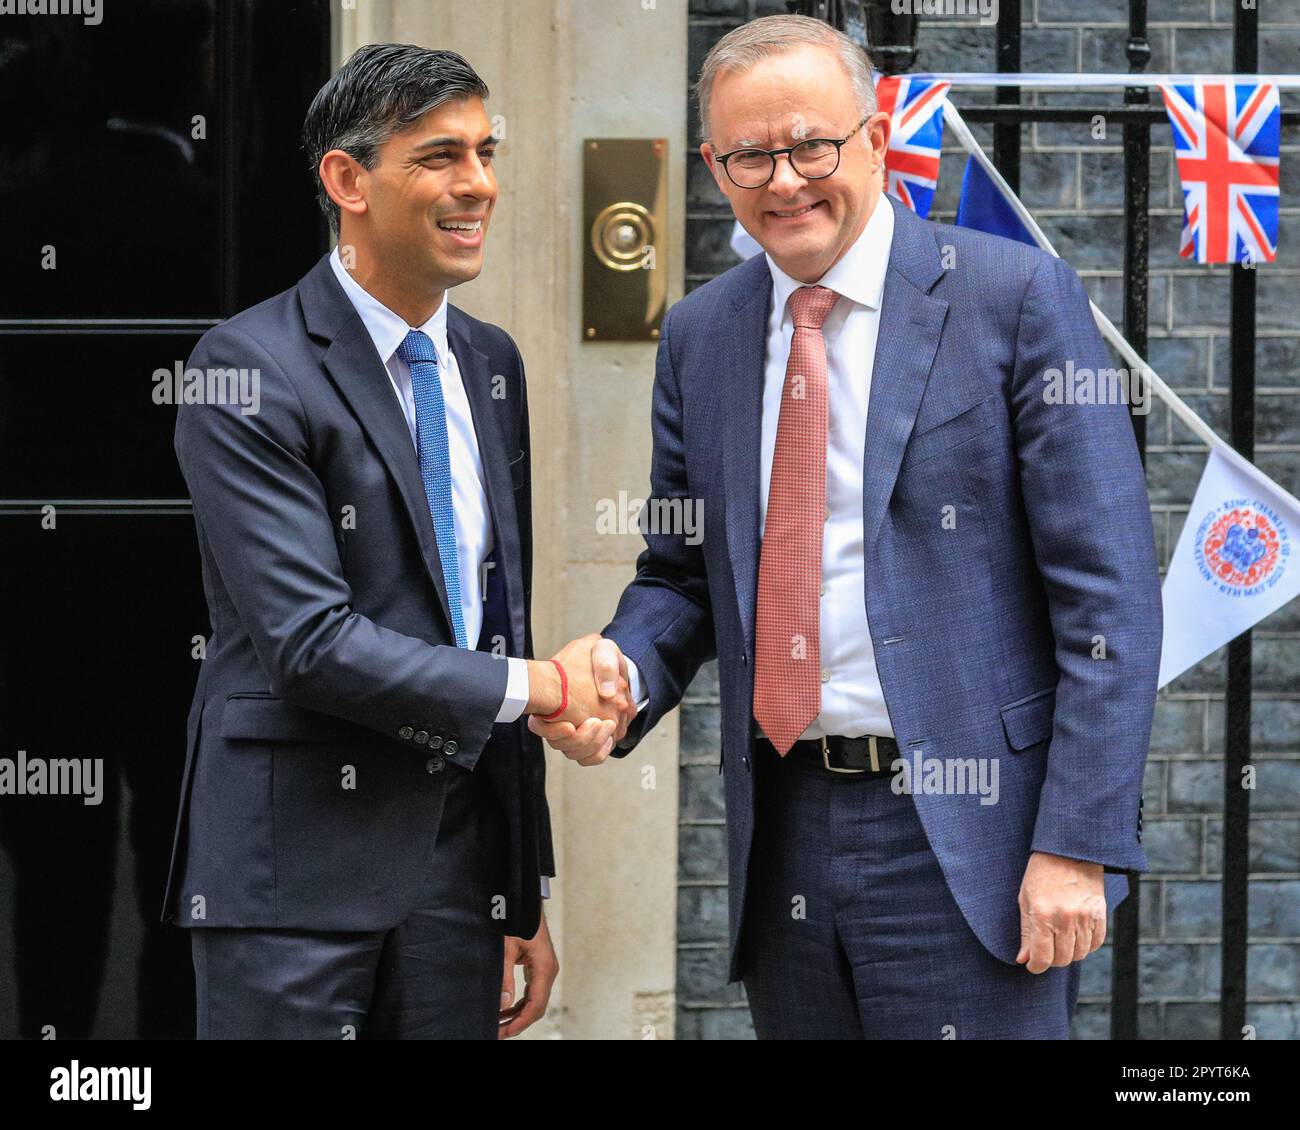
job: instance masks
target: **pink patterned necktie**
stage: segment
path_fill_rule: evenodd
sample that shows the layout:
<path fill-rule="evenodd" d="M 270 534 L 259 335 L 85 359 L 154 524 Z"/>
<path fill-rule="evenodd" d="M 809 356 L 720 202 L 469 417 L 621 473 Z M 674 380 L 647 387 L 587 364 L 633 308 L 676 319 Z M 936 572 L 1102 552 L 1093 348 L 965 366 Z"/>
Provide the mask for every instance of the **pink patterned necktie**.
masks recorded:
<path fill-rule="evenodd" d="M 789 300 L 794 326 L 777 427 L 759 569 L 756 626 L 754 714 L 767 738 L 783 757 L 820 712 L 821 696 L 819 641 L 820 601 L 825 513 L 828 397 L 828 364 L 822 325 L 840 295 L 826 287 L 796 288 Z"/>

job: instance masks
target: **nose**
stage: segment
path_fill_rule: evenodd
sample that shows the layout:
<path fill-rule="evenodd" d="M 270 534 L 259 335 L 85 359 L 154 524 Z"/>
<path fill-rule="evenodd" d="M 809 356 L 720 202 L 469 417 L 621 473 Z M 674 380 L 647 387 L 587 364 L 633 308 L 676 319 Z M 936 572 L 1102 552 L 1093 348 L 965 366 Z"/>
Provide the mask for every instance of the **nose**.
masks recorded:
<path fill-rule="evenodd" d="M 495 179 L 489 168 L 483 164 L 477 152 L 471 152 L 465 167 L 465 175 L 459 188 L 458 195 L 473 197 L 479 199 L 494 199 L 497 191 Z"/>
<path fill-rule="evenodd" d="M 801 176 L 792 165 L 789 154 L 782 154 L 776 157 L 776 167 L 767 187 L 771 191 L 784 198 L 793 198 L 807 183 L 806 179 Z"/>

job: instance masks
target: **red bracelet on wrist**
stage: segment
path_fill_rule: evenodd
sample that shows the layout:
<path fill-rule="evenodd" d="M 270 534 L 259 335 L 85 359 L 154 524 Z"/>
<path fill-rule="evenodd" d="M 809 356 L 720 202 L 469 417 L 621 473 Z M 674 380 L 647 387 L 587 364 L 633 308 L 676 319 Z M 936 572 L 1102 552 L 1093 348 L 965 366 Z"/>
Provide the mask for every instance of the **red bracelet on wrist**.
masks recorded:
<path fill-rule="evenodd" d="M 551 714 L 540 716 L 540 720 L 546 722 L 556 721 L 567 709 L 569 701 L 567 675 L 563 667 L 557 660 L 548 660 L 553 663 L 559 673 L 562 692 L 562 702 L 559 708 Z"/>

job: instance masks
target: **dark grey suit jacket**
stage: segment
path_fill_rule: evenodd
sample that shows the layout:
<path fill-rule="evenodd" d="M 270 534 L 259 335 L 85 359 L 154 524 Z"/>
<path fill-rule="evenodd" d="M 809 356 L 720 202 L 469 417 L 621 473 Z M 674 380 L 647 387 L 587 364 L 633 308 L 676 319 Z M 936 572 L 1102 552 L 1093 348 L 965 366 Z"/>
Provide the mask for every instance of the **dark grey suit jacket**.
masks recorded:
<path fill-rule="evenodd" d="M 193 500 L 212 633 L 189 717 L 187 761 L 162 918 L 184 925 L 363 930 L 391 928 L 409 915 L 429 893 L 446 775 L 462 767 L 488 776 L 509 823 L 503 932 L 531 937 L 540 921 L 539 875 L 554 873 L 541 744 L 521 720 L 496 725 L 507 682 L 507 663 L 488 652 L 456 648 L 430 511 L 406 421 L 367 330 L 333 274 L 326 255 L 295 287 L 214 327 L 197 343 L 189 368 L 258 370 L 261 405 L 254 415 L 233 404 L 190 404 L 179 407 L 174 445 Z M 509 655 L 531 657 L 531 519 L 528 412 L 522 360 L 505 331 L 450 308 L 447 334 L 471 403 L 508 607 Z"/>

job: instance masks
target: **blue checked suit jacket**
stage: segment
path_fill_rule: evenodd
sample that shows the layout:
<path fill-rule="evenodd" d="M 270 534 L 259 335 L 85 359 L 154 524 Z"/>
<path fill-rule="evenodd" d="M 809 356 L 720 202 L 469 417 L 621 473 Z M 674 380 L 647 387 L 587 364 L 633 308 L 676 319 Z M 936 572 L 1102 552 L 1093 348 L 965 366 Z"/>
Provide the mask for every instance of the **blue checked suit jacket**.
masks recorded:
<path fill-rule="evenodd" d="M 1044 371 L 1112 366 L 1078 276 L 1065 262 L 1020 243 L 922 219 L 899 206 L 886 276 L 866 427 L 863 499 L 865 604 L 884 696 L 895 735 L 907 759 L 998 757 L 1000 798 L 985 806 L 976 795 L 915 794 L 916 807 L 953 895 L 975 933 L 996 957 L 1013 963 L 1020 944 L 1019 887 L 1032 850 L 1103 863 L 1108 908 L 1128 895 L 1127 871 L 1148 869 L 1141 843 L 1141 784 L 1153 713 L 1162 629 L 1160 585 L 1144 476 L 1126 404 L 1047 404 Z M 633 580 L 605 631 L 640 668 L 649 703 L 615 754 L 623 757 L 677 702 L 703 662 L 718 658 L 729 853 L 731 980 L 738 979 L 737 950 L 753 831 L 752 700 L 759 529 L 760 421 L 771 276 L 761 254 L 702 286 L 671 308 L 661 331 L 653 401 L 652 499 L 698 499 L 703 506 L 703 539 L 650 531 Z M 955 529 L 940 518 L 955 507 Z"/>

